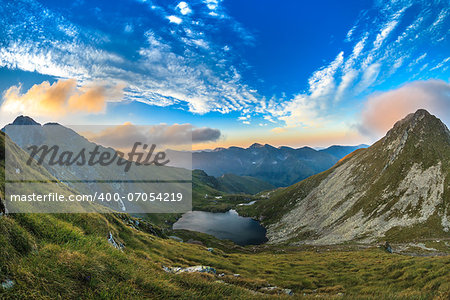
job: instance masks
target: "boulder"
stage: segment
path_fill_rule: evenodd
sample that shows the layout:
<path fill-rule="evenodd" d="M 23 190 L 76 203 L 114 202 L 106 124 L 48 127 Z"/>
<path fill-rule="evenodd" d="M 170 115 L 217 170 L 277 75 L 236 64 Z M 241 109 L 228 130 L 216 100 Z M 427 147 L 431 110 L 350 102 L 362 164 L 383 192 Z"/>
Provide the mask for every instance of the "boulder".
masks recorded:
<path fill-rule="evenodd" d="M 111 245 L 117 249 L 122 251 L 124 247 L 125 246 L 121 243 L 116 242 L 116 241 L 113 236 L 111 232 L 109 232 L 108 241 Z"/>
<path fill-rule="evenodd" d="M 216 270 L 212 267 L 199 265 L 200 266 L 185 267 L 187 268 L 179 267 L 167 267 L 163 266 L 163 270 L 167 272 L 168 273 L 176 274 L 185 273 L 205 273 L 216 274 Z"/>
<path fill-rule="evenodd" d="M 15 284 L 15 282 L 9 279 L 7 279 L 1 283 L 2 288 L 6 290 L 9 289 L 13 288 Z"/>

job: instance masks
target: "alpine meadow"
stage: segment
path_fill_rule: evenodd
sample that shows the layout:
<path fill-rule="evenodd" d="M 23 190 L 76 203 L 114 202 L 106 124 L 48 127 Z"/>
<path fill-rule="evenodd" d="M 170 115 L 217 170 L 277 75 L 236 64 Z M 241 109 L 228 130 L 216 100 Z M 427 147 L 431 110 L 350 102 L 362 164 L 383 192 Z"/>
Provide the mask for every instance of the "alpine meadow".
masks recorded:
<path fill-rule="evenodd" d="M 411 299 L 450 300 L 450 25 L 450 4 L 444 0 L 283 1 L 263 0 L 139 0 L 105 1 L 0 0 L 0 299 Z"/>

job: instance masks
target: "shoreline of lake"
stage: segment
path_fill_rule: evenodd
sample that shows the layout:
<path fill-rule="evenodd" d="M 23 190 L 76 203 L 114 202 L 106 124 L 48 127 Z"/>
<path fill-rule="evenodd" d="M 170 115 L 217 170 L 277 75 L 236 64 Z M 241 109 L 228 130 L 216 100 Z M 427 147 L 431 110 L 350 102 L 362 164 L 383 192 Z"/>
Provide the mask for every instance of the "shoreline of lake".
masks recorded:
<path fill-rule="evenodd" d="M 258 221 L 248 217 L 242 217 L 234 210 L 233 209 L 222 213 L 215 213 L 203 211 L 191 211 L 182 215 L 182 217 L 175 222 L 172 227 L 175 230 L 182 229 L 204 233 L 212 235 L 219 239 L 232 241 L 236 244 L 243 246 L 248 245 L 259 245 L 267 242 L 266 234 L 266 230 Z"/>

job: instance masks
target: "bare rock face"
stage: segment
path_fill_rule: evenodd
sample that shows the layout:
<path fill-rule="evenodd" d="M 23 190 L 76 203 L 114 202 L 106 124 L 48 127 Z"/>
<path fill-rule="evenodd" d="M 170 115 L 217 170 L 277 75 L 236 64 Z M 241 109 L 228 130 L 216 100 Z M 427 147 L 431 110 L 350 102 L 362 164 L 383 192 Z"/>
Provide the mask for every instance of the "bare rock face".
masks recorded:
<path fill-rule="evenodd" d="M 356 151 L 325 172 L 300 182 L 292 187 L 277 193 L 267 201 L 275 203 L 280 200 L 287 204 L 283 209 L 284 213 L 281 217 L 270 220 L 265 224 L 268 228 L 267 234 L 270 243 L 317 244 L 335 244 L 349 241 L 372 242 L 388 238 L 401 240 L 418 238 L 441 237 L 450 237 L 450 137 L 449 130 L 441 121 L 424 110 L 419 110 L 395 124 L 386 136 L 369 148 Z M 262 211 L 261 215 L 271 215 L 266 211 Z"/>
<path fill-rule="evenodd" d="M 0 216 L 1 216 L 5 214 L 6 214 L 6 209 L 3 203 L 3 200 L 0 196 Z"/>

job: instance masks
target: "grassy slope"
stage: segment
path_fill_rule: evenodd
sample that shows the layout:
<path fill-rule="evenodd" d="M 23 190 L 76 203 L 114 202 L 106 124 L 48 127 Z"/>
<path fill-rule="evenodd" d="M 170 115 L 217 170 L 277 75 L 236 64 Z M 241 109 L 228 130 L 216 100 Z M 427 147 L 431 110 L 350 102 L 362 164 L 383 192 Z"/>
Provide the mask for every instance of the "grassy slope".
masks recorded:
<path fill-rule="evenodd" d="M 192 175 L 193 185 L 193 210 L 199 210 L 215 212 L 224 212 L 236 206 L 237 204 L 251 201 L 254 197 L 248 193 L 234 193 L 226 188 L 220 181 L 214 177 L 208 175 L 204 172 L 200 170 L 194 170 Z"/>
<path fill-rule="evenodd" d="M 331 169 L 310 177 L 291 186 L 284 188 L 278 188 L 277 190 L 270 192 L 270 197 L 258 202 L 250 206 L 243 206 L 238 209 L 240 214 L 254 217 L 256 219 L 260 219 L 263 224 L 273 224 L 280 220 L 296 203 L 294 199 L 303 198 L 307 196 L 309 192 L 319 185 L 321 181 L 329 175 L 340 162 Z"/>
<path fill-rule="evenodd" d="M 252 247 L 230 251 L 216 249 L 211 253 L 202 246 L 180 243 L 160 237 L 157 230 L 144 222 L 136 229 L 128 224 L 129 216 L 116 214 L 56 214 L 52 215 L 34 214 L 16 214 L 0 218 L 0 283 L 9 278 L 17 284 L 10 290 L 0 289 L 0 298 L 25 299 L 83 298 L 112 299 L 172 298 L 189 299 L 217 299 L 219 295 L 228 298 L 261 298 L 262 294 L 254 294 L 260 288 L 269 284 L 292 289 L 298 297 L 305 294 L 307 298 L 316 299 L 316 295 L 333 297 L 340 293 L 353 297 L 392 299 L 398 298 L 409 299 L 447 299 L 450 295 L 449 277 L 450 261 L 449 257 L 410 257 L 388 254 L 378 249 L 346 251 L 341 249 L 331 251 L 321 248 L 313 248 L 301 251 L 284 248 Z M 239 273 L 241 277 L 227 276 L 220 278 L 206 274 L 186 274 L 174 275 L 163 272 L 162 266 L 190 266 L 199 264 L 213 266 L 220 273 L 230 274 Z M 122 251 L 115 249 L 108 243 L 107 238 L 109 232 L 126 247 Z"/>
<path fill-rule="evenodd" d="M 238 210 L 240 214 L 254 217 L 256 219 L 260 219 L 262 223 L 267 225 L 275 223 L 279 220 L 292 209 L 296 203 L 296 199 L 303 199 L 340 165 L 353 158 L 362 154 L 368 150 L 364 148 L 356 150 L 342 159 L 331 168 L 328 170 L 312 176 L 286 188 L 279 188 L 269 193 L 269 197 L 257 202 L 251 206 L 247 206 L 239 207 Z"/>
<path fill-rule="evenodd" d="M 217 178 L 220 185 L 219 189 L 224 191 L 228 193 L 236 193 L 255 194 L 267 190 L 271 190 L 276 187 L 271 184 L 254 177 L 248 176 L 240 176 L 232 174 L 225 174 Z"/>
<path fill-rule="evenodd" d="M 243 252 L 227 253 L 216 249 L 212 254 L 202 246 L 180 243 L 151 235 L 128 226 L 116 215 L 79 214 L 67 215 L 36 215 L 28 214 L 0 218 L 0 280 L 13 279 L 17 285 L 9 291 L 0 291 L 0 297 L 22 298 L 98 298 L 109 299 L 178 297 L 183 298 L 215 298 L 219 295 L 231 298 L 260 298 L 251 292 L 269 284 L 291 289 L 298 295 L 308 294 L 315 295 L 334 296 L 340 292 L 351 295 L 390 299 L 397 297 L 422 299 L 440 295 L 443 299 L 450 294 L 449 279 L 450 259 L 446 257 L 410 257 L 388 254 L 378 249 L 347 251 L 342 250 L 318 252 L 310 250 L 286 252 L 275 254 L 273 248 L 252 254 Z M 199 264 L 211 266 L 227 274 L 240 273 L 241 277 L 226 276 L 220 279 L 231 284 L 215 282 L 219 279 L 211 275 L 188 274 L 176 275 L 164 273 L 161 266 L 190 266 Z M 126 244 L 124 251 L 117 250 L 108 243 L 106 237 L 111 230 L 116 239 Z"/>

